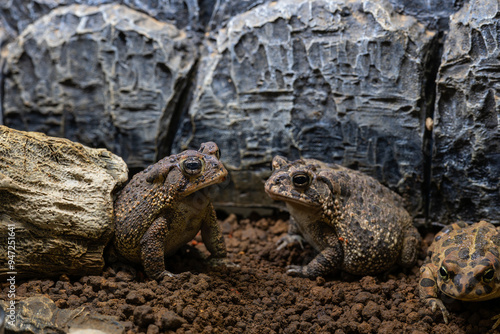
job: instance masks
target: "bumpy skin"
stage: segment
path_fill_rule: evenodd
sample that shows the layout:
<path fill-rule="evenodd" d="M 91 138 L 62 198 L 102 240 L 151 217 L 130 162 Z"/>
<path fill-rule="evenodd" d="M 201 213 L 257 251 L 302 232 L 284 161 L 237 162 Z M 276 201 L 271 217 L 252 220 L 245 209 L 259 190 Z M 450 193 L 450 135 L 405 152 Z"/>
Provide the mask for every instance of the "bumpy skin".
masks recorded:
<path fill-rule="evenodd" d="M 434 311 L 439 307 L 443 315 L 444 320 L 447 324 L 449 314 L 442 301 L 438 297 L 439 292 L 453 298 L 466 301 L 482 301 L 500 297 L 500 228 L 484 221 L 470 225 L 460 222 L 446 227 L 436 235 L 432 244 L 429 248 L 426 261 L 420 270 L 421 276 L 419 284 L 420 296 Z M 500 314 L 492 319 L 498 319 L 492 328 L 500 326 Z"/>
<path fill-rule="evenodd" d="M 227 171 L 219 160 L 219 149 L 215 143 L 209 142 L 201 145 L 200 151 L 189 150 L 163 159 L 134 176 L 127 186 L 120 192 L 114 205 L 115 223 L 115 247 L 122 256 L 133 262 L 142 263 L 148 276 L 157 279 L 172 274 L 165 270 L 164 257 L 172 254 L 195 237 L 200 230 L 204 243 L 213 258 L 226 258 L 226 248 L 210 199 L 200 189 L 224 181 L 227 175 Z"/>
<path fill-rule="evenodd" d="M 307 266 L 289 266 L 288 274 L 309 277 L 321 276 L 339 270 L 357 275 L 371 275 L 386 271 L 396 264 L 406 267 L 412 267 L 416 261 L 418 245 L 421 239 L 419 233 L 412 224 L 411 217 L 403 207 L 401 198 L 396 194 L 372 178 L 359 172 L 332 164 L 328 164 L 312 159 L 305 159 L 289 162 L 284 157 L 276 156 L 273 160 L 273 173 L 266 183 L 265 190 L 272 199 L 285 201 L 291 216 L 291 224 L 289 233 L 299 232 L 319 253 Z"/>

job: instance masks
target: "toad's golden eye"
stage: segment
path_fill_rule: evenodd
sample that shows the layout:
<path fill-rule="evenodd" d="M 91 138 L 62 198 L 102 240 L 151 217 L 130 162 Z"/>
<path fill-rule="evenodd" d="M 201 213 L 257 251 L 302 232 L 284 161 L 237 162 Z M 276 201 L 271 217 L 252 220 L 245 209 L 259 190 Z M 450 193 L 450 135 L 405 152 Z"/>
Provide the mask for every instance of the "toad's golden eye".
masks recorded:
<path fill-rule="evenodd" d="M 482 277 L 483 281 L 486 283 L 488 283 L 492 281 L 494 277 L 495 271 L 493 268 L 489 268 L 491 269 L 486 270 Z"/>
<path fill-rule="evenodd" d="M 215 153 L 215 154 L 216 157 L 219 161 L 221 156 L 221 151 L 222 150 L 218 149 L 217 150 Z"/>
<path fill-rule="evenodd" d="M 441 278 L 445 281 L 447 281 L 449 278 L 449 274 L 445 267 L 443 266 L 441 266 L 439 270 L 439 274 Z"/>
<path fill-rule="evenodd" d="M 198 158 L 189 158 L 182 162 L 181 166 L 182 170 L 186 175 L 191 176 L 195 176 L 201 173 L 203 168 L 203 164 L 201 160 Z"/>
<path fill-rule="evenodd" d="M 310 176 L 306 173 L 301 173 L 303 172 L 299 173 L 298 173 L 292 176 L 292 181 L 294 186 L 298 188 L 304 188 L 310 185 Z"/>

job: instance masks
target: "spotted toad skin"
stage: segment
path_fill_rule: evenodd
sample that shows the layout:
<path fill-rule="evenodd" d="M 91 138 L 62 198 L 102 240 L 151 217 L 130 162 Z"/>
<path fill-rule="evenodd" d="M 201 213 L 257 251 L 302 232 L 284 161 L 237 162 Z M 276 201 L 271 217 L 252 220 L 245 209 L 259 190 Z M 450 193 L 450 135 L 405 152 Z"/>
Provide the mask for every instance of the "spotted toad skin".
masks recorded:
<path fill-rule="evenodd" d="M 356 275 L 371 275 L 387 271 L 396 264 L 406 267 L 412 267 L 416 261 L 417 249 L 421 239 L 408 213 L 403 207 L 402 198 L 372 178 L 359 172 L 333 164 L 328 164 L 312 159 L 303 159 L 291 162 L 280 156 L 273 158 L 273 173 L 265 185 L 265 190 L 272 199 L 284 201 L 291 215 L 289 234 L 298 233 L 320 253 L 307 266 L 289 266 L 287 272 L 291 275 L 310 277 L 322 276 L 339 270 Z"/>
<path fill-rule="evenodd" d="M 189 150 L 163 159 L 134 176 L 128 184 L 118 195 L 114 205 L 115 235 L 114 244 L 119 253 L 130 261 L 143 264 L 146 273 L 149 277 L 158 279 L 166 275 L 173 276 L 165 268 L 164 257 L 172 254 L 195 237 L 200 230 L 204 243 L 213 258 L 226 258 L 226 247 L 210 200 L 201 189 L 224 181 L 227 175 L 227 171 L 219 160 L 219 149 L 215 143 L 209 142 L 201 145 L 199 151 Z"/>
<path fill-rule="evenodd" d="M 442 301 L 437 297 L 441 293 L 455 299 L 467 301 L 482 301 L 500 297 L 500 228 L 483 221 L 471 225 L 461 222 L 448 226 L 438 233 L 429 249 L 427 258 L 420 270 L 421 277 L 419 283 L 420 298 L 431 307 L 433 313 L 438 306 L 443 314 L 444 322 L 448 323 L 449 314 Z M 492 329 L 497 328 L 500 324 L 500 314 L 493 319 L 498 319 Z"/>

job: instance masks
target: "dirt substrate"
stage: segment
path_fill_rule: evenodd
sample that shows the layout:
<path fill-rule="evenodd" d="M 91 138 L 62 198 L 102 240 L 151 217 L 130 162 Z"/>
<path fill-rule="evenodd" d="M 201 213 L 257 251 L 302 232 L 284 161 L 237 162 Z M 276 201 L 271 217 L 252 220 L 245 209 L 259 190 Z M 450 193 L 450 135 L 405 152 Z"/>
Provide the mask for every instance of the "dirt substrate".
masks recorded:
<path fill-rule="evenodd" d="M 115 316 L 122 321 L 129 333 L 359 333 L 496 333 L 490 329 L 494 322 L 490 318 L 500 313 L 500 304 L 498 300 L 476 303 L 445 301 L 451 315 L 449 324 L 445 325 L 439 310 L 435 314 L 418 299 L 418 269 L 422 262 L 427 243 L 432 239 L 432 234 L 427 235 L 418 265 L 407 273 L 399 271 L 380 277 L 348 277 L 340 275 L 312 280 L 287 276 L 284 270 L 287 264 L 306 264 L 315 253 L 307 245 L 303 251 L 299 245 L 291 245 L 280 251 L 276 251 L 276 241 L 287 232 L 287 220 L 281 219 L 258 218 L 237 220 L 232 214 L 221 222 L 225 234 L 229 257 L 237 266 L 233 268 L 213 268 L 206 266 L 203 258 L 208 254 L 198 237 L 192 244 L 180 250 L 177 255 L 167 260 L 167 268 L 178 275 L 158 282 L 146 278 L 140 268 L 119 264 L 108 265 L 102 276 L 69 277 L 63 276 L 56 280 L 28 280 L 18 286 L 17 295 L 20 299 L 37 294 L 46 294 L 61 308 L 74 308 L 84 305 L 101 314 Z M 5 297 L 7 288 L 3 286 L 1 297 Z"/>

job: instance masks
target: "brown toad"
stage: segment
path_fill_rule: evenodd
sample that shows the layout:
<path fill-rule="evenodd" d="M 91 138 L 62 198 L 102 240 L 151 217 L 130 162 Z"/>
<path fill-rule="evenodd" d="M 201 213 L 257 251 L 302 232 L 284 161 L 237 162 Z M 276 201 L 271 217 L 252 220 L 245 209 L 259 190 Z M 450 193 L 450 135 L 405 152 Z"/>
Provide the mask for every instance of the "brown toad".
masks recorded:
<path fill-rule="evenodd" d="M 449 314 L 442 301 L 438 297 L 438 292 L 455 299 L 467 301 L 482 301 L 500 297 L 500 228 L 484 221 L 478 223 L 470 225 L 462 222 L 455 223 L 442 229 L 435 237 L 433 242 L 428 250 L 428 256 L 425 263 L 420 269 L 421 277 L 419 284 L 420 296 L 431 308 L 433 312 L 439 307 L 443 315 L 444 320 L 447 324 Z M 492 328 L 500 326 L 500 314 L 493 319 L 498 319 Z"/>
<path fill-rule="evenodd" d="M 208 197 L 198 190 L 226 180 L 227 171 L 219 159 L 220 153 L 216 144 L 212 142 L 201 144 L 199 151 L 190 150 L 164 158 L 133 177 L 126 187 L 119 193 L 114 205 L 115 223 L 115 246 L 119 253 L 130 261 L 143 264 L 146 273 L 149 277 L 156 278 L 173 275 L 165 269 L 164 257 L 172 254 L 195 237 L 200 230 L 207 249 L 215 259 L 226 258 L 226 247 L 216 218 L 214 209 Z"/>
<path fill-rule="evenodd" d="M 303 159 L 291 162 L 277 155 L 272 161 L 273 173 L 265 185 L 265 190 L 272 199 L 285 201 L 291 216 L 289 235 L 299 232 L 319 253 L 307 266 L 289 266 L 287 272 L 292 275 L 311 277 L 323 275 L 339 270 L 356 275 L 371 275 L 386 271 L 397 263 L 405 267 L 412 267 L 416 260 L 420 236 L 417 230 L 412 224 L 411 217 L 402 205 L 402 198 L 372 178 L 359 172 L 333 164 L 328 164 L 312 159 Z"/>

